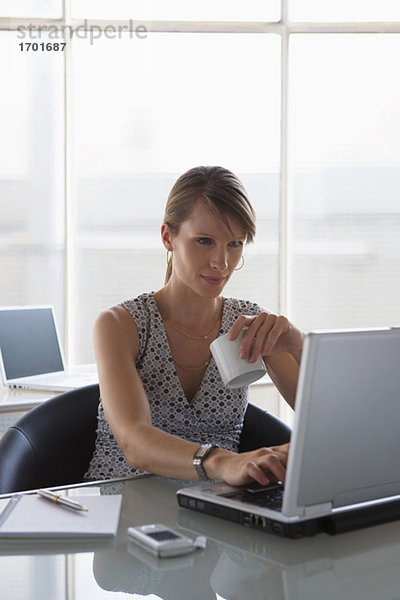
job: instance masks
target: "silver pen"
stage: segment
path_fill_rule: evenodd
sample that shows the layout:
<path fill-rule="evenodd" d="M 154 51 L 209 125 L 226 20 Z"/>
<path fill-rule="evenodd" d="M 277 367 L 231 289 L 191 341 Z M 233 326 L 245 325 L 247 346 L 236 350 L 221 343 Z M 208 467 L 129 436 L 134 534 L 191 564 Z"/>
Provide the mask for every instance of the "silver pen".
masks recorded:
<path fill-rule="evenodd" d="M 88 508 L 82 505 L 77 502 L 70 499 L 43 489 L 37 489 L 37 493 L 44 498 L 51 501 L 56 504 L 70 508 L 75 510 L 84 511 L 88 511 Z"/>

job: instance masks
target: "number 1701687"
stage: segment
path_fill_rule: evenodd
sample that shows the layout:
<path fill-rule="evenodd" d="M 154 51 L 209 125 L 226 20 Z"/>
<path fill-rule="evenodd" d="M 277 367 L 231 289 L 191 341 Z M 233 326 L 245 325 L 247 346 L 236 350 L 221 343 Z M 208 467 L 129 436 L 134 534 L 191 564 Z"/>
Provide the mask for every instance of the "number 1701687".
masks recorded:
<path fill-rule="evenodd" d="M 35 42 L 22 42 L 18 44 L 21 51 L 31 51 L 35 52 L 52 51 L 58 52 L 59 51 L 63 52 L 67 43 L 53 42 L 49 42 L 45 43 L 43 42 L 39 43 Z"/>

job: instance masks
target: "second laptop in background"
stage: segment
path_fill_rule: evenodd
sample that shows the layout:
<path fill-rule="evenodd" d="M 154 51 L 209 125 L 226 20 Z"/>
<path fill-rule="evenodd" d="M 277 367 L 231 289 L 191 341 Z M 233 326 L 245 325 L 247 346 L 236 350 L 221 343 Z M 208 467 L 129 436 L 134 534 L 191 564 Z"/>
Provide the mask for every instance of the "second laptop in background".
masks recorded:
<path fill-rule="evenodd" d="M 37 390 L 66 391 L 98 382 L 96 369 L 86 366 L 86 371 L 79 367 L 69 370 L 65 368 L 64 361 L 54 316 L 54 309 L 50 306 L 35 306 L 33 307 L 0 307 L 0 368 L 4 385 L 13 388 L 20 388 Z"/>

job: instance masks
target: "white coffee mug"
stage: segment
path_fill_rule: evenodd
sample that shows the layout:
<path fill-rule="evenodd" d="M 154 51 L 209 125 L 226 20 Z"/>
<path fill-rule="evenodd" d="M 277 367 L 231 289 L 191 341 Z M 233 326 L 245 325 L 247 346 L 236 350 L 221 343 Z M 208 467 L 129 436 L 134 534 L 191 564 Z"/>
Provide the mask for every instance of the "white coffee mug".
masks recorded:
<path fill-rule="evenodd" d="M 227 334 L 221 336 L 214 340 L 210 345 L 210 349 L 216 363 L 224 385 L 229 388 L 237 388 L 246 386 L 264 376 L 267 372 L 265 364 L 261 355 L 258 358 L 256 362 L 251 363 L 246 359 L 240 359 L 239 354 L 240 344 L 244 333 L 243 329 L 235 340 L 229 340 Z"/>

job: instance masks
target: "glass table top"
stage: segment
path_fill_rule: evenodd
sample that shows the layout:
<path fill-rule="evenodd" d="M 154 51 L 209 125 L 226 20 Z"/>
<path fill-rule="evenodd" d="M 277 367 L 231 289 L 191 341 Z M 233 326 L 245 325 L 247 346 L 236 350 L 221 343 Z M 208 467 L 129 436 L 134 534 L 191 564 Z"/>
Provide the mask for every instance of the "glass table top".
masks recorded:
<path fill-rule="evenodd" d="M 137 479 L 73 488 L 63 492 L 70 496 L 98 494 L 123 494 L 122 507 L 117 537 L 113 542 L 77 544 L 37 543 L 0 543 L 0 597 L 9 600 L 77 600 L 126 599 L 128 593 L 134 598 L 172 600 L 321 600 L 355 600 L 388 600 L 399 596 L 400 582 L 400 521 L 330 537 L 326 534 L 295 540 L 281 538 L 234 523 L 178 507 L 175 492 L 184 483 L 151 476 Z M 126 536 L 127 526 L 161 522 L 193 538 L 200 534 L 207 536 L 207 548 L 182 557 L 158 559 L 131 543 Z M 0 501 L 0 511 L 8 502 L 3 497 Z"/>

